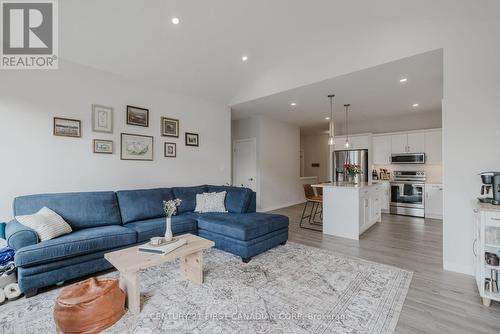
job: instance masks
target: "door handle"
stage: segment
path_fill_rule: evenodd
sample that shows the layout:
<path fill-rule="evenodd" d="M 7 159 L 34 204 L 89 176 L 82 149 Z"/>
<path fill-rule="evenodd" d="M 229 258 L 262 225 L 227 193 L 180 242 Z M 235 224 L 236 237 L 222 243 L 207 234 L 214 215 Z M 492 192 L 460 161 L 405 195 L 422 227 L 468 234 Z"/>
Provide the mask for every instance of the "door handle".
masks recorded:
<path fill-rule="evenodd" d="M 254 178 L 249 178 L 248 181 L 254 181 Z"/>

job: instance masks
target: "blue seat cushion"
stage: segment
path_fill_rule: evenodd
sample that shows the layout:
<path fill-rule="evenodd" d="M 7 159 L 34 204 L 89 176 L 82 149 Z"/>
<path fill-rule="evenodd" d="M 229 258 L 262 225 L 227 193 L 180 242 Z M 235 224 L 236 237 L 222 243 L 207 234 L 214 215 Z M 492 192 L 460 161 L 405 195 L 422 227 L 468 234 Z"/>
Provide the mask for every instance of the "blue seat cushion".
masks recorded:
<path fill-rule="evenodd" d="M 114 192 L 82 192 L 80 193 L 43 194 L 18 197 L 14 199 L 13 207 L 15 216 L 33 214 L 37 212 L 45 206 L 51 209 L 61 216 L 74 230 L 107 225 L 121 225 L 121 218 L 117 200 Z"/>
<path fill-rule="evenodd" d="M 74 232 L 57 238 L 41 242 L 37 244 L 24 247 L 17 251 L 15 258 L 15 263 L 17 267 L 35 265 L 52 262 L 64 259 L 83 255 L 105 250 L 133 244 L 136 242 L 136 231 L 122 226 L 112 225 L 114 226 L 106 226 L 83 229 Z"/>
<path fill-rule="evenodd" d="M 188 212 L 190 211 L 194 211 L 196 207 L 196 194 L 200 194 L 206 192 L 207 192 L 207 188 L 206 184 L 201 186 L 185 187 L 176 187 L 172 188 L 174 195 L 174 197 L 183 200 L 178 208 L 178 213 Z"/>
<path fill-rule="evenodd" d="M 156 218 L 147 220 L 139 221 L 132 223 L 127 224 L 126 227 L 132 229 L 137 233 L 137 242 L 144 242 L 149 240 L 150 238 L 164 236 L 166 228 L 166 218 L 165 217 L 161 218 Z M 172 231 L 174 235 L 192 232 L 196 232 L 197 228 L 197 223 L 195 219 L 188 217 L 184 215 L 178 216 L 172 216 Z"/>
<path fill-rule="evenodd" d="M 156 189 L 134 190 L 120 191 L 116 192 L 122 219 L 124 224 L 130 223 L 136 221 L 144 220 L 153 218 L 164 217 L 165 215 L 163 208 L 163 200 L 167 201 L 173 199 L 173 191 L 169 188 L 160 188 Z"/>
<path fill-rule="evenodd" d="M 198 219 L 198 226 L 200 230 L 204 230 L 230 237 L 239 240 L 248 241 L 278 230 L 288 227 L 289 221 L 288 217 L 281 215 L 262 213 L 246 213 L 242 214 L 222 213 L 210 213 L 206 214 L 201 214 Z"/>
<path fill-rule="evenodd" d="M 225 206 L 227 211 L 234 213 L 247 213 L 250 203 L 252 194 L 252 190 L 248 188 L 241 187 L 223 186 L 217 186 L 209 185 L 207 192 L 219 192 L 226 191 Z"/>

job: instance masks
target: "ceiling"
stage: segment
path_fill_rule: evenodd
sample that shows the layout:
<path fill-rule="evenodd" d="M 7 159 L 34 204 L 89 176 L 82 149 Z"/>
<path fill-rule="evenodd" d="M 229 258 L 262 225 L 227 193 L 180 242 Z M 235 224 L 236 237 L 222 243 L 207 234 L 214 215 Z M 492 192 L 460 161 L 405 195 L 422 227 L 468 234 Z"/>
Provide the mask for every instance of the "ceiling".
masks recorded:
<path fill-rule="evenodd" d="M 357 45 L 372 49 L 374 66 L 382 56 L 377 52 L 395 31 L 401 31 L 440 17 L 445 13 L 448 17 L 472 10 L 479 6 L 454 6 L 451 12 L 443 3 L 432 0 L 413 1 L 409 0 L 350 1 L 334 0 L 251 0 L 212 0 L 208 1 L 190 0 L 65 0 L 59 2 L 60 58 L 109 72 L 174 93 L 196 96 L 228 105 L 235 101 L 246 101 L 247 92 L 272 88 L 269 81 L 274 77 L 277 69 L 290 68 L 284 74 L 294 75 L 303 74 L 310 83 L 329 78 L 328 73 L 345 73 L 346 67 L 335 68 L 335 59 L 357 59 L 357 65 L 366 53 L 354 48 L 347 52 L 348 46 Z M 282 82 L 288 87 L 297 86 L 286 75 L 280 75 Z M 325 69 L 321 78 L 311 70 L 319 65 Z M 180 25 L 171 24 L 171 17 L 180 17 Z M 246 63 L 241 62 L 242 55 L 250 57 Z"/>
<path fill-rule="evenodd" d="M 232 106 L 233 120 L 254 115 L 264 115 L 299 125 L 305 134 L 320 133 L 328 129 L 328 120 L 324 120 L 330 113 L 329 94 L 335 94 L 334 107 L 334 119 L 336 132 L 345 133 L 345 111 L 344 104 L 350 103 L 349 120 L 353 132 L 388 132 L 441 126 L 441 103 L 443 96 L 443 50 L 436 50 L 323 81 Z M 403 84 L 399 81 L 403 78 L 408 79 Z M 417 102 L 418 108 L 412 107 Z M 297 103 L 293 107 L 290 103 Z"/>

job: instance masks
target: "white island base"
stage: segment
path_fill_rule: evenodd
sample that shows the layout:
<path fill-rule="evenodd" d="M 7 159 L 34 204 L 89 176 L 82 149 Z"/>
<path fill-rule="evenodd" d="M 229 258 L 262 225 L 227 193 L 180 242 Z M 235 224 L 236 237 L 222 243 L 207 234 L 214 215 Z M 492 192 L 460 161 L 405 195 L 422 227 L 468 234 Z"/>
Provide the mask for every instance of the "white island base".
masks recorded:
<path fill-rule="evenodd" d="M 382 201 L 384 194 L 383 184 L 363 182 L 357 185 L 348 183 L 329 183 L 320 185 L 323 189 L 323 233 L 329 235 L 358 240 L 361 234 L 377 222 L 381 222 L 381 215 Z"/>

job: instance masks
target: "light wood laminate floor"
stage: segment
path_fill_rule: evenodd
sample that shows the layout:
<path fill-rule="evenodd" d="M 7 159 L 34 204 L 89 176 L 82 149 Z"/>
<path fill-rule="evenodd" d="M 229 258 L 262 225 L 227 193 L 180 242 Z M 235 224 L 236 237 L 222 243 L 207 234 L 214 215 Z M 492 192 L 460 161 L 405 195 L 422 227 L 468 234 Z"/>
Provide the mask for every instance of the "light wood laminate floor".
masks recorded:
<path fill-rule="evenodd" d="M 410 270 L 414 272 L 410 288 L 395 333 L 467 333 L 500 333 L 500 303 L 493 302 L 490 308 L 482 306 L 473 276 L 444 271 L 442 267 L 442 222 L 438 220 L 424 219 L 383 214 L 382 223 L 376 224 L 362 235 L 358 241 L 324 235 L 320 232 L 299 228 L 299 222 L 304 205 L 297 205 L 272 212 L 287 215 L 290 219 L 289 241 L 330 250 L 349 255 Z M 457 247 L 471 248 L 471 245 L 457 245 Z"/>

